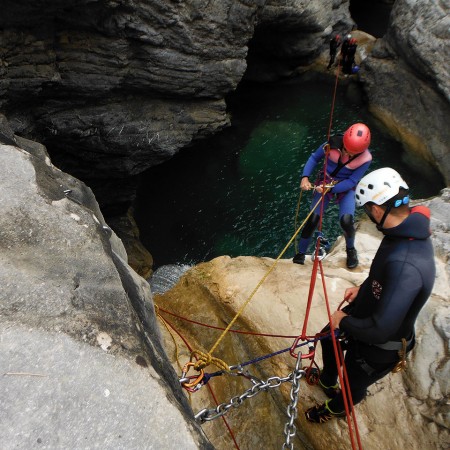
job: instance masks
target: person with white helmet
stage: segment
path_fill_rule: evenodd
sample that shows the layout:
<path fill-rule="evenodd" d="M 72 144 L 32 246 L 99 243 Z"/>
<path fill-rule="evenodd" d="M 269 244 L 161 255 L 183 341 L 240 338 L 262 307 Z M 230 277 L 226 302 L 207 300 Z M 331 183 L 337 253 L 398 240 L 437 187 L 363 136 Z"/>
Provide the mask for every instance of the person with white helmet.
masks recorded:
<path fill-rule="evenodd" d="M 349 41 L 346 52 L 345 51 L 345 56 L 342 62 L 342 71 L 343 73 L 348 75 L 352 74 L 352 70 L 355 62 L 355 58 L 357 47 L 357 42 L 355 38 L 351 38 Z"/>
<path fill-rule="evenodd" d="M 355 241 L 355 230 L 353 222 L 355 207 L 355 186 L 369 168 L 372 160 L 371 154 L 368 148 L 370 144 L 371 136 L 369 128 L 364 123 L 355 123 L 348 128 L 343 135 L 332 136 L 328 142 L 323 144 L 310 156 L 303 169 L 300 186 L 301 190 L 309 190 L 313 188 L 309 178 L 319 163 L 328 155 L 326 174 L 320 173 L 315 183 L 311 209 L 316 206 L 322 195 L 322 184 L 325 176 L 326 183 L 336 183 L 332 189 L 325 195 L 323 209 L 325 211 L 331 199 L 335 200 L 339 205 L 339 220 L 346 241 L 347 259 L 346 263 L 348 268 L 354 269 L 358 264 L 357 252 L 354 245 Z M 318 206 L 310 216 L 301 234 L 298 247 L 298 252 L 293 259 L 293 263 L 304 264 L 306 252 L 310 243 L 311 237 L 320 219 L 320 206 Z M 327 154 L 328 144 L 330 148 Z"/>
<path fill-rule="evenodd" d="M 339 57 L 339 64 L 342 65 L 343 65 L 344 61 L 345 61 L 347 52 L 350 42 L 351 38 L 352 40 L 352 36 L 351 34 L 347 34 L 344 38 L 343 43 L 342 41 L 341 49 Z"/>
<path fill-rule="evenodd" d="M 356 205 L 362 207 L 384 236 L 371 265 L 368 277 L 361 286 L 348 288 L 345 292 L 345 299 L 350 303 L 346 307 L 333 313 L 331 319 L 334 328 L 338 328 L 345 338 L 340 344 L 345 352 L 345 363 L 353 404 L 357 404 L 364 399 L 368 387 L 388 374 L 405 368 L 407 355 L 415 346 L 414 327 L 417 316 L 432 292 L 435 276 L 434 252 L 430 236 L 430 210 L 424 206 L 409 207 L 409 186 L 393 168 L 381 168 L 370 173 L 360 180 L 356 188 Z M 304 414 L 309 422 L 322 423 L 343 414 L 345 407 L 342 394 L 337 383 L 338 371 L 331 338 L 321 340 L 323 365 L 318 384 L 330 398 L 322 405 L 309 408 Z"/>

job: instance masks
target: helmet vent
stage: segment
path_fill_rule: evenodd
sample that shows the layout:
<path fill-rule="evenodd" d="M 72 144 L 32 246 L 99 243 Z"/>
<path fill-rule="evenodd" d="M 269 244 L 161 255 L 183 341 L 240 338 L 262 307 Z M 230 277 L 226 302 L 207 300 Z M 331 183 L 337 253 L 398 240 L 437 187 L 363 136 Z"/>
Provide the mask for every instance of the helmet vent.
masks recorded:
<path fill-rule="evenodd" d="M 386 185 L 391 188 L 392 187 L 390 183 L 385 181 L 383 184 Z"/>
<path fill-rule="evenodd" d="M 373 184 L 369 184 L 368 187 L 368 189 L 372 189 L 370 190 L 374 189 L 374 188 Z"/>
<path fill-rule="evenodd" d="M 359 137 L 361 137 L 363 134 L 361 130 L 358 130 L 357 135 Z"/>

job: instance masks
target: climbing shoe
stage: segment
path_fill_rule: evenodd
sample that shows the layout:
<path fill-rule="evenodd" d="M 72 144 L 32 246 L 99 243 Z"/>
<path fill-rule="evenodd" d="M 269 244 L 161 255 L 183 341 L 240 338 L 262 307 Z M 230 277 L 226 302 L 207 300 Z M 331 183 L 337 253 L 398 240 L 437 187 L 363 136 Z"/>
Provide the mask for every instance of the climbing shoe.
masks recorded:
<path fill-rule="evenodd" d="M 322 390 L 330 399 L 336 397 L 341 391 L 338 383 L 332 386 L 328 386 L 324 385 L 320 379 L 320 370 L 316 368 L 312 368 L 308 370 L 306 375 L 308 384 L 318 385 Z"/>
<path fill-rule="evenodd" d="M 327 400 L 324 404 L 314 406 L 305 411 L 305 415 L 306 419 L 310 422 L 321 424 L 326 422 L 335 417 L 341 417 L 345 416 L 345 412 L 339 413 L 335 413 L 330 410 L 327 403 L 331 400 Z"/>
<path fill-rule="evenodd" d="M 338 384 L 333 385 L 335 386 L 328 386 L 330 387 L 325 386 L 319 379 L 319 385 L 325 394 L 331 399 L 337 396 L 341 392 Z"/>
<path fill-rule="evenodd" d="M 346 263 L 348 268 L 352 269 L 356 267 L 357 267 L 359 260 L 358 262 L 357 252 L 355 248 L 347 248 L 346 251 L 347 255 L 347 259 Z"/>
<path fill-rule="evenodd" d="M 294 256 L 293 261 L 293 263 L 299 264 L 303 265 L 305 261 L 305 254 L 303 253 L 298 253 Z"/>

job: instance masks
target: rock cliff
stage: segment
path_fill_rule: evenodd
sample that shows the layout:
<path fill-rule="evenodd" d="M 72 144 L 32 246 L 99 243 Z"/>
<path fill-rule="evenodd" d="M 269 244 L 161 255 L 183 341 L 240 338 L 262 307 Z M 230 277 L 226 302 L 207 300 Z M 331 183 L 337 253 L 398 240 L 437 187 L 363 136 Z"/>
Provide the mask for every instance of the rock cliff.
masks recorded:
<path fill-rule="evenodd" d="M 450 181 L 450 164 L 448 146 L 450 135 L 450 129 L 447 124 L 450 116 L 450 52 L 449 48 L 450 36 L 450 18 L 447 5 L 441 2 L 432 1 L 416 2 L 412 0 L 397 0 L 394 5 L 388 30 L 385 36 L 378 40 L 372 52 L 362 65 L 361 80 L 368 97 L 371 112 L 380 119 L 397 139 L 405 144 L 405 148 L 409 151 L 409 162 L 424 169 L 423 162 L 417 161 L 417 156 L 436 166 L 442 174 L 448 185 Z"/>
<path fill-rule="evenodd" d="M 205 0 L 133 2 L 94 0 L 32 3 L 21 0 L 5 0 L 2 5 L 0 52 L 0 106 L 17 134 L 38 140 L 47 146 L 57 166 L 88 182 L 104 208 L 108 205 L 112 213 L 125 211 L 133 195 L 135 182 L 133 176 L 156 164 L 162 163 L 195 140 L 216 132 L 229 124 L 224 98 L 243 79 L 272 80 L 302 72 L 326 51 L 331 32 L 346 32 L 352 25 L 347 0 L 282 1 L 272 0 L 244 1 L 232 0 L 210 1 Z M 388 32 L 364 67 L 362 81 L 373 110 L 407 146 L 437 165 L 448 182 L 449 174 L 444 143 L 448 141 L 447 127 L 443 126 L 449 111 L 448 40 L 448 17 L 442 4 L 429 0 L 417 3 L 410 0 L 397 0 Z"/>
<path fill-rule="evenodd" d="M 0 106 L 16 134 L 35 139 L 47 146 L 55 165 L 88 183 L 93 190 L 104 211 L 110 214 L 126 211 L 133 196 L 136 179 L 132 178 L 149 167 L 162 163 L 195 140 L 214 133 L 229 124 L 224 97 L 238 86 L 246 71 L 248 46 L 258 26 L 262 31 L 253 46 L 269 59 L 276 54 L 279 67 L 305 64 L 317 56 L 334 23 L 342 27 L 349 25 L 348 1 L 259 1 L 235 0 L 144 1 L 132 2 L 97 0 L 31 3 L 23 0 L 7 0 L 2 3 L 0 54 Z"/>
<path fill-rule="evenodd" d="M 13 135 L 2 120 L 0 127 L 0 138 L 9 145 L 0 144 L 0 279 L 2 287 L 0 298 L 0 389 L 1 393 L 0 428 L 2 448 L 149 448 L 212 448 L 192 417 L 191 409 L 180 391 L 178 381 L 161 345 L 160 334 L 153 312 L 152 296 L 148 284 L 127 265 L 127 255 L 121 242 L 105 222 L 91 190 L 83 183 L 53 166 L 43 146 Z"/>

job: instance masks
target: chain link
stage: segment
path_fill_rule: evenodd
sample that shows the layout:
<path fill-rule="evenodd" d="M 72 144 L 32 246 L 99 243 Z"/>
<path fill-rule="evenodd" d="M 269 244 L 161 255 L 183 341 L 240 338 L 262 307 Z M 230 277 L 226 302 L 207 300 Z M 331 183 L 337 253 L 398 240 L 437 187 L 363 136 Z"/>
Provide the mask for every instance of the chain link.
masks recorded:
<path fill-rule="evenodd" d="M 291 438 L 294 438 L 296 434 L 296 427 L 294 422 L 297 417 L 297 406 L 299 397 L 300 381 L 301 378 L 306 372 L 300 369 L 301 365 L 301 353 L 299 352 L 297 356 L 297 360 L 295 370 L 291 373 L 292 385 L 290 395 L 291 401 L 287 408 L 287 414 L 289 419 L 284 428 L 284 433 L 286 438 L 284 443 L 281 450 L 289 449 L 287 450 L 293 450 L 293 442 L 291 442 Z"/>
<path fill-rule="evenodd" d="M 236 408 L 240 406 L 246 399 L 253 397 L 264 391 L 267 391 L 271 389 L 278 388 L 283 382 L 292 382 L 298 384 L 297 393 L 298 394 L 299 385 L 298 381 L 305 372 L 297 369 L 298 362 L 295 371 L 284 377 L 278 377 L 274 376 L 269 378 L 265 381 L 261 380 L 257 381 L 253 380 L 253 386 L 245 391 L 242 395 L 233 397 L 231 399 L 228 403 L 222 403 L 213 409 L 204 409 L 200 411 L 195 415 L 195 419 L 199 422 L 202 423 L 216 419 L 226 414 L 231 407 Z"/>

